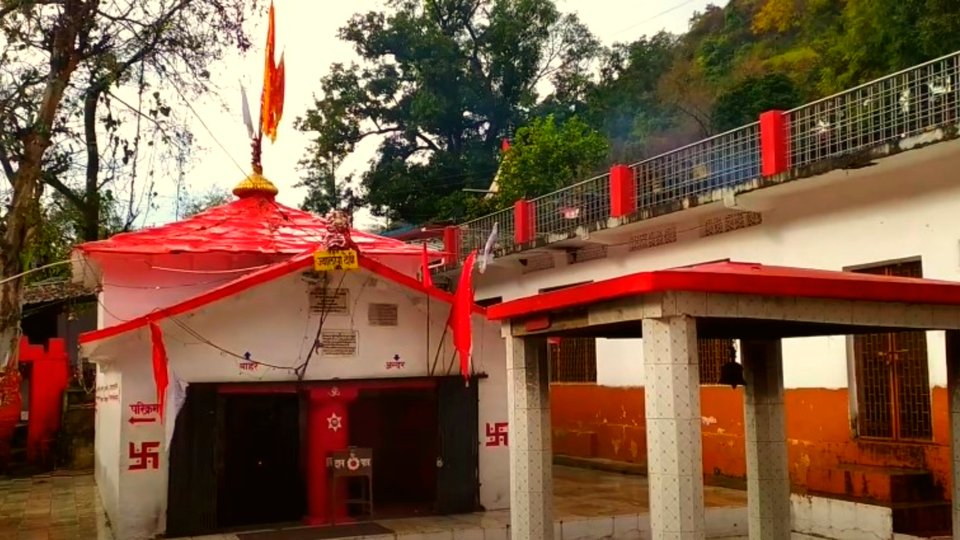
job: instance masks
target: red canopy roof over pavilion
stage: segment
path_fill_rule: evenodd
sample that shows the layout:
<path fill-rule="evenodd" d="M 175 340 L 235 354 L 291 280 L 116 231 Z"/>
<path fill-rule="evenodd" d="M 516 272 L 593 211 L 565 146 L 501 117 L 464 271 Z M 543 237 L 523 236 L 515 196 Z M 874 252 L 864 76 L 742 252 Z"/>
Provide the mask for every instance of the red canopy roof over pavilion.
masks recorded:
<path fill-rule="evenodd" d="M 272 193 L 239 191 L 240 198 L 232 202 L 209 209 L 187 219 L 164 225 L 116 235 L 108 239 L 82 244 L 78 249 L 84 253 L 152 254 L 225 252 L 230 253 L 261 253 L 294 255 L 322 246 L 328 234 L 326 220 L 314 214 L 280 204 L 274 200 Z M 421 256 L 422 246 L 407 244 L 401 241 L 359 231 L 352 230 L 351 235 L 360 252 L 369 255 L 398 255 Z"/>
<path fill-rule="evenodd" d="M 594 303 L 647 294 L 675 291 L 790 297 L 821 298 L 825 299 L 941 305 L 960 305 L 960 283 L 927 279 L 874 275 L 862 273 L 810 269 L 725 261 L 677 268 L 641 272 L 516 299 L 491 306 L 486 310 L 490 320 L 505 320 L 584 306 Z"/>

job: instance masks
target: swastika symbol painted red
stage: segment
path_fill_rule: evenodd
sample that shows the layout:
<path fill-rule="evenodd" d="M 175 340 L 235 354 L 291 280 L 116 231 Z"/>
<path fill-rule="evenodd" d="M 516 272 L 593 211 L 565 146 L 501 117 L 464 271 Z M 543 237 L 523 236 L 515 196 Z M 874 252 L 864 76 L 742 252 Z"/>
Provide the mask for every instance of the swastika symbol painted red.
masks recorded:
<path fill-rule="evenodd" d="M 485 428 L 486 432 L 486 446 L 490 447 L 501 446 L 508 446 L 508 422 L 498 422 L 496 423 L 487 423 Z"/>
<path fill-rule="evenodd" d="M 138 450 L 136 443 L 130 442 L 128 446 L 130 463 L 128 467 L 129 471 L 152 469 L 158 469 L 159 465 L 159 454 L 160 442 L 156 441 L 141 442 Z"/>

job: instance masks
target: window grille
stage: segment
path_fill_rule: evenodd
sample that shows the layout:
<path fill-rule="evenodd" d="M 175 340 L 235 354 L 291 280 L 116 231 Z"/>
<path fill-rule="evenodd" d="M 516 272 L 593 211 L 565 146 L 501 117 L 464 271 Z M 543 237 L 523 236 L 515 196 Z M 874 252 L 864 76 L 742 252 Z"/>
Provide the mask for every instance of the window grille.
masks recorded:
<path fill-rule="evenodd" d="M 597 362 L 596 351 L 596 339 L 592 337 L 564 337 L 556 340 L 551 340 L 548 344 L 551 366 L 550 377 L 552 383 L 595 383 L 597 379 L 596 366 Z"/>
<path fill-rule="evenodd" d="M 735 349 L 732 339 L 698 339 L 699 371 L 699 379 L 701 385 L 715 385 L 719 383 L 721 368 L 724 364 L 730 361 L 735 361 Z"/>

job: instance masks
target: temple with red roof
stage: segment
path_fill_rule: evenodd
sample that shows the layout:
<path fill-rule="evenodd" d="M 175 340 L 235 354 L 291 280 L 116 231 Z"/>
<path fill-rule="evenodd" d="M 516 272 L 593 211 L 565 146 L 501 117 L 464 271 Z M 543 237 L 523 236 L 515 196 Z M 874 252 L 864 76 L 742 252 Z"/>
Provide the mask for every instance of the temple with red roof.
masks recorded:
<path fill-rule="evenodd" d="M 378 516 L 467 512 L 508 507 L 505 354 L 499 324 L 486 321 L 483 308 L 474 307 L 472 371 L 466 381 L 457 370 L 447 323 L 452 296 L 418 279 L 424 260 L 436 261 L 447 255 L 396 240 L 346 228 L 342 214 L 325 218 L 277 203 L 275 186 L 256 172 L 235 187 L 236 200 L 177 222 L 80 245 L 73 254 L 74 278 L 96 288 L 99 301 L 98 330 L 81 335 L 81 355 L 97 364 L 96 477 L 103 504 L 119 538 L 190 536 L 232 528 L 302 520 L 315 525 L 360 519 L 373 508 Z M 315 270 L 315 257 L 337 234 L 347 239 L 356 254 L 357 269 Z M 479 445 L 479 437 L 494 430 L 493 444 Z M 370 506 L 345 502 L 368 494 Z M 371 478 L 377 490 L 362 491 Z"/>

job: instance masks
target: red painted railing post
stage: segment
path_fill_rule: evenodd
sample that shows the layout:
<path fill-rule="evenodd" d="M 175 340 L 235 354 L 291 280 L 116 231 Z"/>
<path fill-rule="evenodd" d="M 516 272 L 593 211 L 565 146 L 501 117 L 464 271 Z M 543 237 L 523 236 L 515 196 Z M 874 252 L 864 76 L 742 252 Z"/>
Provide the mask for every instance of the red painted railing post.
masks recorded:
<path fill-rule="evenodd" d="M 446 265 L 457 262 L 460 255 L 461 228 L 457 226 L 446 226 L 443 231 L 443 236 L 444 252 L 447 254 L 444 258 L 444 264 Z"/>
<path fill-rule="evenodd" d="M 784 111 L 775 110 L 762 113 L 759 120 L 760 124 L 762 175 L 766 177 L 773 176 L 787 171 L 790 167 L 789 130 L 789 121 L 788 116 Z"/>
<path fill-rule="evenodd" d="M 611 217 L 617 218 L 627 216 L 635 212 L 637 207 L 635 175 L 633 169 L 625 165 L 615 165 L 610 169 L 609 182 L 610 212 Z"/>
<path fill-rule="evenodd" d="M 533 201 L 522 199 L 515 202 L 514 209 L 514 240 L 516 245 L 523 245 L 532 242 L 535 236 L 535 210 Z"/>

